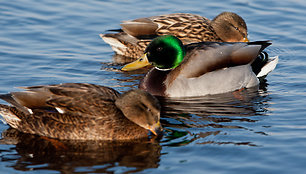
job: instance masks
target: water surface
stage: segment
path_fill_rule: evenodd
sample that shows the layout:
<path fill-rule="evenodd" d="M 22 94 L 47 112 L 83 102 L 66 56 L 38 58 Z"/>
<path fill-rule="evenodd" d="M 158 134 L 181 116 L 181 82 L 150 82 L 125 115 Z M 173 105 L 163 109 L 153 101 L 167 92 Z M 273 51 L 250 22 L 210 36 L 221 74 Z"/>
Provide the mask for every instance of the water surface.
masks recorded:
<path fill-rule="evenodd" d="M 123 0 L 103 1 L 94 0 L 86 1 L 58 1 L 34 0 L 20 1 L 0 1 L 0 93 L 19 90 L 13 87 L 70 82 L 84 82 L 110 86 L 122 92 L 136 87 L 144 72 L 125 73 L 118 71 L 120 64 L 113 64 L 114 60 L 112 49 L 99 38 L 98 34 L 110 29 L 118 29 L 120 21 L 142 17 L 179 12 L 195 13 L 211 19 L 222 11 L 233 11 L 242 16 L 247 22 L 250 40 L 273 40 L 273 45 L 266 49 L 271 56 L 279 55 L 279 65 L 266 79 L 259 91 L 250 89 L 235 93 L 185 99 L 162 99 L 163 105 L 162 124 L 165 129 L 165 136 L 160 140 L 146 140 L 128 143 L 88 142 L 62 142 L 64 146 L 57 148 L 48 140 L 34 136 L 22 134 L 10 129 L 8 125 L 0 123 L 0 131 L 7 144 L 0 144 L 0 173 L 135 173 L 271 173 L 304 173 L 306 157 L 306 119 L 305 115 L 306 96 L 305 83 L 306 85 L 305 46 L 306 2 L 297 0 L 293 1 L 233 0 L 219 2 L 210 0 L 204 2 L 199 0 L 182 2 L 174 1 L 141 1 L 137 0 L 127 1 Z"/>

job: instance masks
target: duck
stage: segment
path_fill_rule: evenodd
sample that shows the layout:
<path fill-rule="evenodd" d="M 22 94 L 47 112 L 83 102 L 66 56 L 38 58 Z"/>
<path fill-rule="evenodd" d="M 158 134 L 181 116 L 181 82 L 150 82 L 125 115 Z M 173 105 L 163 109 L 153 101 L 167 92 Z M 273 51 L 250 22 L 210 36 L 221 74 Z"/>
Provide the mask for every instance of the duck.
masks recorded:
<path fill-rule="evenodd" d="M 116 54 L 136 59 L 140 57 L 147 46 L 155 37 L 165 35 L 173 35 L 179 38 L 185 44 L 187 44 L 205 41 L 226 42 L 248 42 L 248 32 L 246 23 L 242 17 L 235 13 L 231 12 L 222 12 L 212 20 L 195 14 L 185 13 L 177 13 L 155 16 L 148 17 L 125 21 L 121 22 L 121 29 L 115 30 L 110 30 L 116 32 L 114 33 L 99 34 L 104 41 L 110 45 Z"/>
<path fill-rule="evenodd" d="M 148 65 L 153 65 L 153 67 L 144 77 L 139 84 L 139 88 L 144 90 L 156 96 L 175 97 L 189 97 L 219 94 L 246 88 L 255 87 L 259 85 L 259 77 L 263 78 L 276 67 L 278 61 L 278 57 L 269 57 L 267 53 L 262 50 L 272 44 L 270 41 L 240 42 L 201 42 L 184 45 L 180 39 L 171 35 L 165 35 L 153 39 L 146 49 L 143 55 L 137 60 L 124 66 L 121 70 L 125 71 L 129 71 L 141 68 Z"/>
<path fill-rule="evenodd" d="M 0 104 L 0 114 L 8 125 L 21 132 L 26 133 L 63 140 L 103 140 L 120 141 L 140 139 L 162 135 L 162 127 L 160 123 L 160 105 L 157 99 L 149 93 L 139 89 L 133 89 L 122 94 L 115 90 L 109 87 L 85 83 L 62 83 L 64 84 L 34 86 L 30 87 L 22 87 L 23 91 L 18 91 L 0 95 L 1 99 L 11 104 L 11 105 Z"/>

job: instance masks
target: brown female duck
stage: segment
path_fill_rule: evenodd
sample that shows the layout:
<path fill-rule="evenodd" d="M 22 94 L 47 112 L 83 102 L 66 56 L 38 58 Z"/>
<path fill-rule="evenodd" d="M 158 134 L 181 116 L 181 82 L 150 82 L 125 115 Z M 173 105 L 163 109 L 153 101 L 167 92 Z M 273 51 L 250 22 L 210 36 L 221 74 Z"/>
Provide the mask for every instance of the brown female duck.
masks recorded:
<path fill-rule="evenodd" d="M 140 57 L 151 40 L 157 36 L 166 35 L 173 35 L 177 37 L 185 44 L 205 41 L 228 42 L 244 42 L 248 41 L 247 36 L 247 26 L 243 18 L 235 13 L 229 12 L 222 12 L 212 20 L 212 21 L 204 17 L 198 15 L 185 13 L 178 13 L 135 19 L 136 20 L 124 21 L 121 25 L 122 29 L 116 31 L 120 31 L 118 33 L 100 34 L 100 36 L 106 43 L 110 44 L 112 48 L 117 54 L 129 57 L 137 58 Z"/>
<path fill-rule="evenodd" d="M 68 83 L 64 84 L 42 86 L 24 87 L 25 91 L 15 92 L 0 96 L 1 98 L 14 106 L 9 106 L 0 104 L 0 114 L 10 126 L 22 132 L 60 139 L 89 140 L 127 140 L 148 137 L 149 130 L 156 135 L 161 132 L 160 117 L 160 106 L 156 98 L 148 93 L 141 90 L 132 90 L 122 94 L 111 88 L 97 85 L 82 83 Z"/>

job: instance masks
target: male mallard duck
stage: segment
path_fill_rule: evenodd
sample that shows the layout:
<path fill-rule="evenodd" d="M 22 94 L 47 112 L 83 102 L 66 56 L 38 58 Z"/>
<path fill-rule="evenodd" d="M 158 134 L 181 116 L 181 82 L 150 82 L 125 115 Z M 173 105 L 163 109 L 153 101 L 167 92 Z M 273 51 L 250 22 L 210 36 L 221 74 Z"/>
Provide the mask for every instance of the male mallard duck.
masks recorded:
<path fill-rule="evenodd" d="M 10 126 L 22 132 L 60 139 L 89 140 L 126 140 L 147 137 L 149 130 L 156 135 L 161 132 L 160 117 L 160 106 L 156 98 L 144 91 L 138 89 L 129 91 L 123 94 L 118 93 L 116 90 L 106 87 L 97 85 L 81 83 L 67 83 L 65 84 L 42 86 L 25 87 L 26 91 L 12 93 L 0 96 L 0 98 L 14 105 L 10 106 L 0 104 L 0 114 Z"/>
<path fill-rule="evenodd" d="M 205 41 L 228 42 L 247 42 L 247 26 L 243 18 L 236 14 L 231 12 L 222 12 L 211 21 L 204 17 L 198 15 L 185 13 L 179 13 L 135 19 L 136 20 L 124 21 L 121 25 L 122 29 L 118 33 L 100 34 L 100 36 L 106 43 L 110 44 L 112 48 L 117 54 L 129 57 L 137 58 L 141 56 L 146 47 L 154 37 L 162 35 L 173 35 L 182 40 L 183 44 L 195 43 Z"/>
<path fill-rule="evenodd" d="M 184 46 L 182 42 L 175 36 L 167 35 L 155 38 L 147 47 L 144 55 L 136 61 L 126 65 L 121 69 L 126 71 L 140 68 L 149 64 L 153 65 L 155 68 L 148 72 L 138 87 L 149 92 L 154 95 L 174 97 L 197 96 L 212 94 L 223 93 L 243 88 L 253 87 L 259 84 L 259 79 L 255 76 L 264 76 L 275 68 L 278 58 L 276 57 L 272 62 L 268 61 L 267 55 L 260 52 L 272 43 L 267 41 L 227 43 L 213 42 L 205 42 L 189 44 Z"/>

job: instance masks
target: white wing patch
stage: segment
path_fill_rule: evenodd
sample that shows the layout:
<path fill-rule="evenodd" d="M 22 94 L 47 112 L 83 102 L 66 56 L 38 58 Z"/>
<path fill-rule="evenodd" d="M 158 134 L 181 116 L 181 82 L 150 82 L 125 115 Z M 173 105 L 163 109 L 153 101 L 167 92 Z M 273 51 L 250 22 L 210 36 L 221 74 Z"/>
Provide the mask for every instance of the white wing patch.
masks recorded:
<path fill-rule="evenodd" d="M 29 108 L 27 108 L 28 112 L 31 114 L 33 114 L 33 111 Z"/>
<path fill-rule="evenodd" d="M 65 111 L 58 107 L 55 107 L 55 108 L 58 112 L 62 114 L 66 112 Z"/>

